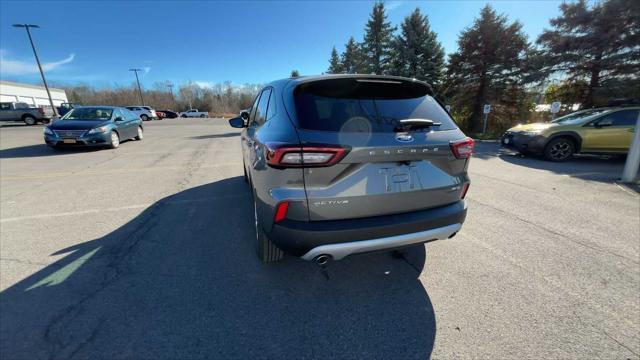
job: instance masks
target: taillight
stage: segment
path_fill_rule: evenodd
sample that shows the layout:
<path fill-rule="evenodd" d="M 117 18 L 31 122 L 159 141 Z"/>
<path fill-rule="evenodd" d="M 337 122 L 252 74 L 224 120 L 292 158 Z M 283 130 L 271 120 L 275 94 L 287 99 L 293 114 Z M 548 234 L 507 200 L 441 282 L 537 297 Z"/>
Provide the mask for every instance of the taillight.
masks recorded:
<path fill-rule="evenodd" d="M 468 182 L 464 184 L 463 187 L 461 195 L 461 199 L 464 199 L 469 189 L 470 185 L 470 183 Z"/>
<path fill-rule="evenodd" d="M 456 158 L 461 159 L 466 159 L 470 157 L 473 152 L 474 146 L 474 140 L 468 137 L 461 140 L 451 142 L 450 145 L 452 151 Z"/>
<path fill-rule="evenodd" d="M 266 155 L 266 159 L 268 164 L 275 167 L 313 167 L 330 166 L 340 161 L 346 155 L 346 149 L 341 147 L 329 146 L 307 146 L 297 147 L 284 146 L 277 144 L 267 144 Z"/>
<path fill-rule="evenodd" d="M 274 217 L 274 223 L 277 223 L 285 219 L 286 217 L 289 205 L 289 202 L 285 201 L 278 203 Z"/>

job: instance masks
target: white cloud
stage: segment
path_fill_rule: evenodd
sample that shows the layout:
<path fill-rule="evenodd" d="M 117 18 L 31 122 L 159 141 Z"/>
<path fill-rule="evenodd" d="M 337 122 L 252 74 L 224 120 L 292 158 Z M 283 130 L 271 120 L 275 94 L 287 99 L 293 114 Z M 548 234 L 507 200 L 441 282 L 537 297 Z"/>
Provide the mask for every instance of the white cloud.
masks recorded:
<path fill-rule="evenodd" d="M 39 72 L 35 59 L 32 61 L 25 61 L 9 59 L 5 57 L 5 51 L 0 50 L 0 70 L 3 74 L 10 75 L 19 75 L 30 74 Z M 54 70 L 73 61 L 76 55 L 72 53 L 66 58 L 58 61 L 42 63 L 42 67 L 45 72 Z"/>
<path fill-rule="evenodd" d="M 405 1 L 391 1 L 385 3 L 385 8 L 390 11 L 391 11 L 399 7 L 405 3 Z"/>
<path fill-rule="evenodd" d="M 151 68 L 152 67 L 143 67 L 142 69 L 144 73 L 143 74 L 143 75 L 147 75 L 150 72 Z"/>
<path fill-rule="evenodd" d="M 194 81 L 194 84 L 201 88 L 212 88 L 216 85 L 214 83 L 206 81 Z"/>

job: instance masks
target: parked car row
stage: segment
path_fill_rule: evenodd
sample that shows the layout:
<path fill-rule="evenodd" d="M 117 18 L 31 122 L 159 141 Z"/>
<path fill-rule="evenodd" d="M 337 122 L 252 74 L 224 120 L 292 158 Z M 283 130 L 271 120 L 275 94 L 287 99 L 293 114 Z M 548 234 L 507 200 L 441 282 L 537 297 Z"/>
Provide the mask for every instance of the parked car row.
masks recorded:
<path fill-rule="evenodd" d="M 0 121 L 21 121 L 28 125 L 34 125 L 38 123 L 48 123 L 54 116 L 52 109 L 45 107 L 33 107 L 26 103 L 16 102 L 2 102 L 0 105 Z M 159 120 L 166 118 L 191 118 L 195 117 L 200 118 L 205 118 L 209 117 L 209 113 L 200 111 L 197 109 L 190 109 L 184 112 L 177 112 L 170 110 L 155 110 L 148 106 L 126 106 L 125 108 L 138 116 L 142 121 Z M 64 103 L 56 107 L 58 115 L 63 116 L 72 110 L 81 106 L 80 104 L 72 103 Z"/>

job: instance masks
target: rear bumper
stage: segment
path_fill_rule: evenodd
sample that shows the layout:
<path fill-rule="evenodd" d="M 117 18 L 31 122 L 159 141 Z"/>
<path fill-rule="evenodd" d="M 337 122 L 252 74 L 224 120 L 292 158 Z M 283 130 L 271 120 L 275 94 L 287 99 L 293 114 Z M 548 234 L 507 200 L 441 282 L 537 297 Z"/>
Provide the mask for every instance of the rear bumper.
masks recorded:
<path fill-rule="evenodd" d="M 547 138 L 543 136 L 526 136 L 516 133 L 506 132 L 501 138 L 501 145 L 506 148 L 508 148 L 522 152 L 541 153 L 544 149 L 546 142 Z"/>
<path fill-rule="evenodd" d="M 320 255 L 330 255 L 332 259 L 339 260 L 351 254 L 367 252 L 394 248 L 441 239 L 446 239 L 454 235 L 462 228 L 462 223 L 455 224 L 419 232 L 369 240 L 365 240 L 345 243 L 323 245 L 314 248 L 302 256 L 303 259 L 309 261 L 314 259 Z"/>
<path fill-rule="evenodd" d="M 452 204 L 436 208 L 409 213 L 358 219 L 305 222 L 300 221 L 286 220 L 274 225 L 269 235 L 269 239 L 285 252 L 309 260 L 320 254 L 330 254 L 336 260 L 351 254 L 379 250 L 395 248 L 412 244 L 447 238 L 456 233 L 461 227 L 466 218 L 466 203 L 462 200 Z"/>

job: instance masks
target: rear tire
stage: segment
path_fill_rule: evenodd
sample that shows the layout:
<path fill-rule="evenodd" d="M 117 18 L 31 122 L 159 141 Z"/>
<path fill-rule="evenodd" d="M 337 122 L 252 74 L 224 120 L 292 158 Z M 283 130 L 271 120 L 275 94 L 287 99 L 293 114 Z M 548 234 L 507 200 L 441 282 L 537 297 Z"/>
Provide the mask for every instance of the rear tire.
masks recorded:
<path fill-rule="evenodd" d="M 26 115 L 22 118 L 24 122 L 24 123 L 29 126 L 35 125 L 37 122 L 36 118 L 30 115 Z"/>
<path fill-rule="evenodd" d="M 572 140 L 565 137 L 560 137 L 552 140 L 548 142 L 544 149 L 544 156 L 547 160 L 555 162 L 562 162 L 570 159 L 575 151 L 575 146 Z"/>
<path fill-rule="evenodd" d="M 254 214 L 255 224 L 256 238 L 255 242 L 256 248 L 256 252 L 259 259 L 264 263 L 268 263 L 275 262 L 280 260 L 284 257 L 284 253 L 274 244 L 269 240 L 264 231 L 260 220 L 257 214 L 256 196 L 254 192 Z"/>
<path fill-rule="evenodd" d="M 142 114 L 140 117 L 142 121 L 148 121 L 149 119 L 149 118 L 146 114 Z"/>
<path fill-rule="evenodd" d="M 200 118 L 205 118 L 206 117 L 203 113 L 202 115 L 201 113 Z"/>

